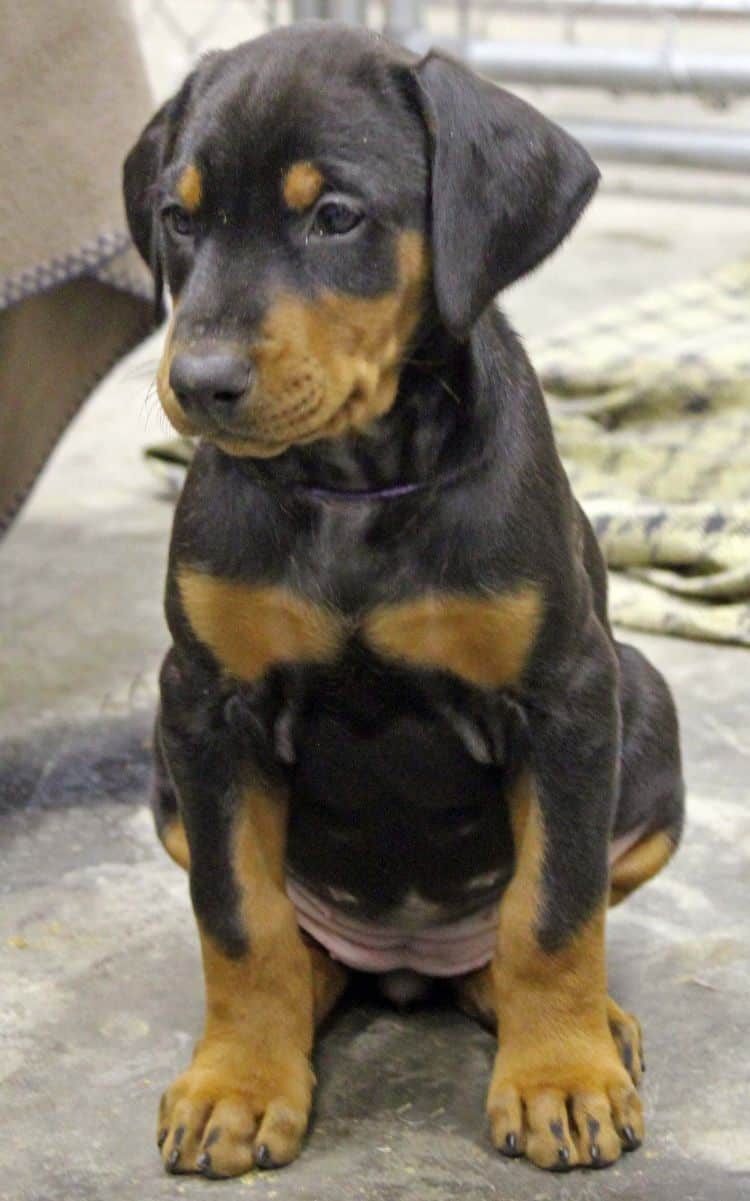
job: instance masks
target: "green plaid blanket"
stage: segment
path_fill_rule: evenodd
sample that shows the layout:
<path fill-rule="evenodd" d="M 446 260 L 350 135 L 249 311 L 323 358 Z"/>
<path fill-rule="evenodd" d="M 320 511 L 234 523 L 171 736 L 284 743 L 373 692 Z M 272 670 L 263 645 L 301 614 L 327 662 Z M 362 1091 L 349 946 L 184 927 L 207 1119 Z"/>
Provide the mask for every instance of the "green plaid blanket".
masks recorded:
<path fill-rule="evenodd" d="M 647 294 L 635 302 L 607 309 L 596 318 L 574 325 L 551 337 L 530 341 L 528 350 L 545 387 L 558 444 L 575 492 L 592 521 L 611 571 L 611 614 L 617 624 L 700 639 L 750 645 L 750 261 L 742 261 L 706 277 Z"/>
<path fill-rule="evenodd" d="M 750 261 L 733 264 L 710 276 L 654 292 L 548 337 L 529 340 L 529 350 L 548 397 L 559 447 L 574 490 L 592 520 L 610 569 L 610 611 L 616 624 L 704 640 L 750 645 Z M 145 452 L 175 484 L 193 452 L 188 440 L 177 440 Z"/>

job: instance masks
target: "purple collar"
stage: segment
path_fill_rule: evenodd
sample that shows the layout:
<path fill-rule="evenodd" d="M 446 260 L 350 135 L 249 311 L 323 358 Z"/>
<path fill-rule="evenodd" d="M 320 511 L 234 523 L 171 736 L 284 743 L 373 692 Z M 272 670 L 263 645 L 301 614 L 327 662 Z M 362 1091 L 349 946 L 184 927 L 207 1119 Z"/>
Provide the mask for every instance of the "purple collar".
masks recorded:
<path fill-rule="evenodd" d="M 386 501 L 421 492 L 430 491 L 435 492 L 451 486 L 472 474 L 480 464 L 481 459 L 436 479 L 399 484 L 373 489 L 336 489 L 299 481 L 290 486 L 297 493 L 316 500 L 345 503 Z"/>
<path fill-rule="evenodd" d="M 348 490 L 323 487 L 304 483 L 298 483 L 294 486 L 296 491 L 317 500 L 340 502 L 370 502 L 394 499 L 424 490 L 432 486 L 429 482 L 413 482 L 376 489 Z"/>

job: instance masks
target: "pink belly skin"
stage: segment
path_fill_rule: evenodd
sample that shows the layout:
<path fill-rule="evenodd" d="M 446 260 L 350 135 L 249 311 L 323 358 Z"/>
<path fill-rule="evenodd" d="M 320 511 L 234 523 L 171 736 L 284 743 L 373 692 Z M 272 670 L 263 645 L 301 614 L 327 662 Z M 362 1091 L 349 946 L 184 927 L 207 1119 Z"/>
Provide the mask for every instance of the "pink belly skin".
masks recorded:
<path fill-rule="evenodd" d="M 295 908 L 300 927 L 324 946 L 333 959 L 357 970 L 377 974 L 406 971 L 415 973 L 420 977 L 456 977 L 485 966 L 494 953 L 497 923 L 497 902 L 461 919 L 416 929 L 363 921 L 353 918 L 294 879 L 287 877 L 286 890 Z M 642 836 L 645 827 L 641 826 L 612 840 L 610 851 L 610 865 L 626 853 Z"/>

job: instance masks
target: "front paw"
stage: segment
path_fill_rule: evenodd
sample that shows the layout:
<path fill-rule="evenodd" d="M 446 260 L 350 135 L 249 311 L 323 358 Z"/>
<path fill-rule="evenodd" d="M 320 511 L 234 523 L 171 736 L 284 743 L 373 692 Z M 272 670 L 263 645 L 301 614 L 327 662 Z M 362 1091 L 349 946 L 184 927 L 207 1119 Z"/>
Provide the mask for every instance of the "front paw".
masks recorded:
<path fill-rule="evenodd" d="M 298 1155 L 308 1122 L 314 1078 L 306 1055 L 294 1052 L 271 1058 L 265 1053 L 254 1054 L 246 1044 L 201 1045 L 191 1067 L 170 1086 L 160 1102 L 157 1140 L 166 1170 L 173 1173 L 200 1173 L 211 1178 L 242 1175 L 255 1165 L 265 1168 L 284 1166 Z"/>
<path fill-rule="evenodd" d="M 639 1084 L 645 1071 L 645 1065 L 643 1049 L 643 1039 L 640 1024 L 635 1016 L 624 1011 L 611 998 L 607 1000 L 607 1015 L 610 1032 L 617 1047 L 620 1058 L 635 1085 Z"/>
<path fill-rule="evenodd" d="M 519 1053 L 519 1048 L 499 1051 L 486 1104 L 494 1144 L 506 1156 L 524 1155 L 539 1167 L 560 1171 L 577 1166 L 606 1167 L 618 1160 L 623 1150 L 633 1150 L 641 1143 L 644 1127 L 641 1104 L 630 1077 L 620 1061 L 612 1039 L 602 1038 L 598 1044 L 580 1045 L 575 1053 L 566 1052 L 559 1042 L 530 1047 L 528 1054 Z"/>

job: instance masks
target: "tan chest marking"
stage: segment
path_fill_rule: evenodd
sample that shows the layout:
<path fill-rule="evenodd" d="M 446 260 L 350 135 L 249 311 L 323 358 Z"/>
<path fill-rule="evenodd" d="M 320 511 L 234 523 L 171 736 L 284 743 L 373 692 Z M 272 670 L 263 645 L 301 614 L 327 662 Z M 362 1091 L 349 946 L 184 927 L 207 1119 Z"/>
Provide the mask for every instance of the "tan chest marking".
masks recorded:
<path fill-rule="evenodd" d="M 364 630 L 367 640 L 380 653 L 418 666 L 435 668 L 452 672 L 470 683 L 485 687 L 502 687 L 517 683 L 520 679 L 537 636 L 541 618 L 541 600 L 537 589 L 529 584 L 514 591 L 488 598 L 430 595 L 396 605 L 377 608 L 365 619 Z"/>
<path fill-rule="evenodd" d="M 178 570 L 178 583 L 184 611 L 191 627 L 199 641 L 210 650 L 226 673 L 243 681 L 255 681 L 277 663 L 326 661 L 335 658 L 346 634 L 342 620 L 329 611 L 306 600 L 281 587 L 254 586 L 206 574 L 183 566 Z"/>
<path fill-rule="evenodd" d="M 519 682 L 537 635 L 541 616 L 541 601 L 537 590 L 529 585 L 512 592 L 490 598 L 432 595 L 390 606 L 380 606 L 364 617 L 362 627 L 365 638 L 378 653 L 413 665 L 449 671 L 474 685 L 498 688 Z M 245 681 L 258 679 L 277 662 L 330 662 L 340 652 L 351 628 L 344 618 L 281 587 L 252 585 L 210 575 L 185 566 L 178 569 L 178 583 L 184 612 L 197 639 L 210 650 L 227 674 Z"/>

